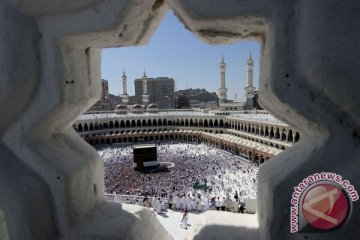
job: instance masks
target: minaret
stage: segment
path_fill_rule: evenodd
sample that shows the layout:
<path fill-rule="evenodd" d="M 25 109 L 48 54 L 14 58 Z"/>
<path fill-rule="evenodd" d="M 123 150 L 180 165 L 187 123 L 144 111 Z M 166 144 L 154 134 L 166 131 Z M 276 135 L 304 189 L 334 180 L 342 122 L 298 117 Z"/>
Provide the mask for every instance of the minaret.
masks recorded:
<path fill-rule="evenodd" d="M 253 71 L 254 61 L 252 57 L 251 53 L 250 51 L 248 56 L 247 63 L 247 87 L 245 87 L 246 97 L 246 101 L 245 106 L 248 108 L 252 108 L 256 107 L 254 105 L 255 89 L 253 86 Z"/>
<path fill-rule="evenodd" d="M 127 77 L 125 73 L 125 71 L 123 71 L 122 79 L 123 87 L 123 94 L 121 95 L 122 101 L 124 104 L 125 105 L 127 106 L 129 101 L 129 97 L 127 93 Z"/>
<path fill-rule="evenodd" d="M 226 63 L 224 62 L 224 58 L 222 54 L 222 58 L 220 64 L 220 83 L 219 96 L 219 100 L 220 106 L 222 103 L 226 103 L 227 97 L 227 90 L 225 84 L 225 77 Z"/>
<path fill-rule="evenodd" d="M 144 69 L 143 82 L 143 90 L 142 99 L 144 107 L 145 108 L 147 107 L 149 100 L 149 96 L 147 90 L 147 82 L 148 82 L 145 70 Z"/>

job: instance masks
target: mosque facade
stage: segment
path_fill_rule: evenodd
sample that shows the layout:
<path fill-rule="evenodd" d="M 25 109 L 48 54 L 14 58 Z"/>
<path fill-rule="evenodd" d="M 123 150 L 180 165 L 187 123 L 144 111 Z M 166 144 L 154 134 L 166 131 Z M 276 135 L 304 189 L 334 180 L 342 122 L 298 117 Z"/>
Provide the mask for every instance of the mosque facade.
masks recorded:
<path fill-rule="evenodd" d="M 229 151 L 250 161 L 260 164 L 266 161 L 291 146 L 300 139 L 300 133 L 273 117 L 265 111 L 251 112 L 237 114 L 233 114 L 230 110 L 226 115 L 224 111 L 203 112 L 195 111 L 153 112 L 153 106 L 148 105 L 148 112 L 143 111 L 140 105 L 133 105 L 132 113 L 122 114 L 109 113 L 103 114 L 85 114 L 79 117 L 73 126 L 76 131 L 91 145 L 126 143 L 153 142 L 170 141 L 176 140 L 194 142 L 205 142 L 215 146 L 221 149 Z"/>

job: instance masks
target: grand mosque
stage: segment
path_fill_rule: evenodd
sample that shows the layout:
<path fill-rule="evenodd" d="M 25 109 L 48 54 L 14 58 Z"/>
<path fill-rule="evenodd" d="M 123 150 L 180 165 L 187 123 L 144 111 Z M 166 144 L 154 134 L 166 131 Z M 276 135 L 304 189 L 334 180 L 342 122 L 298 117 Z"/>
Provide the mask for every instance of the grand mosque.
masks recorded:
<path fill-rule="evenodd" d="M 256 109 L 255 88 L 253 84 L 253 69 L 254 61 L 250 52 L 247 61 L 247 85 L 245 89 L 246 102 L 227 102 L 227 91 L 225 77 L 226 65 L 223 55 L 220 64 L 219 109 L 204 109 L 168 110 L 164 111 L 155 103 L 149 103 L 148 80 L 145 73 L 142 79 L 142 102 L 128 107 L 129 96 L 127 92 L 127 78 L 124 72 L 122 76 L 123 89 L 122 100 L 123 104 L 117 105 L 113 111 L 93 112 L 89 111 L 79 117 L 72 127 L 92 146 L 121 143 L 132 143 L 155 142 L 179 140 L 209 143 L 221 149 L 229 151 L 250 161 L 261 164 L 291 146 L 300 139 L 300 133 L 272 116 L 265 111 Z M 105 91 L 105 100 L 108 90 Z"/>

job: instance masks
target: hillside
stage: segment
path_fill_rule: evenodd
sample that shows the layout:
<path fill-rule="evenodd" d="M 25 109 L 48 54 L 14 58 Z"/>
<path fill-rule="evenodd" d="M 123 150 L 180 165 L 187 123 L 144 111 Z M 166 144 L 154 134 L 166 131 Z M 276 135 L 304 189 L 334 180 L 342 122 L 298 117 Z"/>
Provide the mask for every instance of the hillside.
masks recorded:
<path fill-rule="evenodd" d="M 214 101 L 218 102 L 219 99 L 215 92 L 210 93 L 204 89 L 193 89 L 189 88 L 191 89 L 179 90 L 175 92 L 176 96 L 183 95 L 185 95 L 190 101 L 194 100 L 200 102 L 209 102 Z"/>

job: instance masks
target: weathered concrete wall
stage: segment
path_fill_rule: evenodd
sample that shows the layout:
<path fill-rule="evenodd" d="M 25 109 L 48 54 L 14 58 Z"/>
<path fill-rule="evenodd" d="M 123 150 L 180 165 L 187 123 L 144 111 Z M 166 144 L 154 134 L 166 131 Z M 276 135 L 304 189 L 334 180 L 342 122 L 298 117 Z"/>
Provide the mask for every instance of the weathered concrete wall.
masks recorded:
<path fill-rule="evenodd" d="M 0 239 L 3 240 L 9 240 L 9 238 L 7 224 L 5 213 L 0 209 Z"/>
<path fill-rule="evenodd" d="M 100 74 L 100 47 L 134 45 L 146 43 L 167 10 L 166 6 L 150 1 L 71 1 L 1 1 L 0 6 L 1 31 L 0 40 L 0 74 L 1 78 L 0 97 L 0 108 L 4 113 L 0 120 L 0 208 L 6 212 L 10 239 L 92 239 L 144 239 L 145 234 L 148 239 L 171 238 L 147 209 L 132 211 L 122 209 L 121 205 L 110 204 L 103 201 L 104 183 L 103 162 L 92 148 L 84 143 L 72 127 L 75 118 L 93 104 L 100 96 L 101 87 Z M 143 223 L 146 227 L 140 228 Z M 139 230 L 144 228 L 144 233 Z"/>
<path fill-rule="evenodd" d="M 0 123 L 0 207 L 6 214 L 10 239 L 146 239 L 169 239 L 169 236 L 148 211 L 141 209 L 123 210 L 121 206 L 105 203 L 103 199 L 104 182 L 102 161 L 91 147 L 84 143 L 71 127 L 75 118 L 93 104 L 100 96 L 100 48 L 143 44 L 147 42 L 167 10 L 162 0 L 89 0 L 73 1 L 57 0 L 39 1 L 1 0 L 0 5 L 0 108 L 2 115 Z M 232 42 L 243 39 L 256 39 L 262 43 L 260 99 L 262 106 L 303 134 L 302 140 L 289 151 L 277 156 L 275 160 L 261 166 L 258 198 L 259 228 L 255 231 L 247 232 L 245 236 L 261 234 L 262 239 L 348 239 L 360 239 L 360 204 L 354 204 L 349 222 L 336 231 L 328 234 L 289 234 L 289 217 L 290 199 L 294 186 L 306 176 L 319 171 L 331 171 L 342 175 L 353 183 L 356 189 L 360 189 L 360 184 L 357 170 L 360 166 L 360 110 L 359 51 L 358 42 L 360 38 L 359 19 L 360 2 L 354 0 L 342 1 L 330 0 L 306 1 L 226 0 L 222 1 L 208 0 L 166 0 L 168 5 L 194 34 L 209 43 Z M 225 239 L 238 239 L 241 235 L 241 226 L 230 227 L 234 224 L 228 219 L 217 219 L 228 224 Z M 205 233 L 201 239 L 212 239 L 210 232 L 217 232 L 219 228 L 215 222 L 210 225 L 203 221 Z M 148 228 L 141 228 L 143 222 Z"/>

